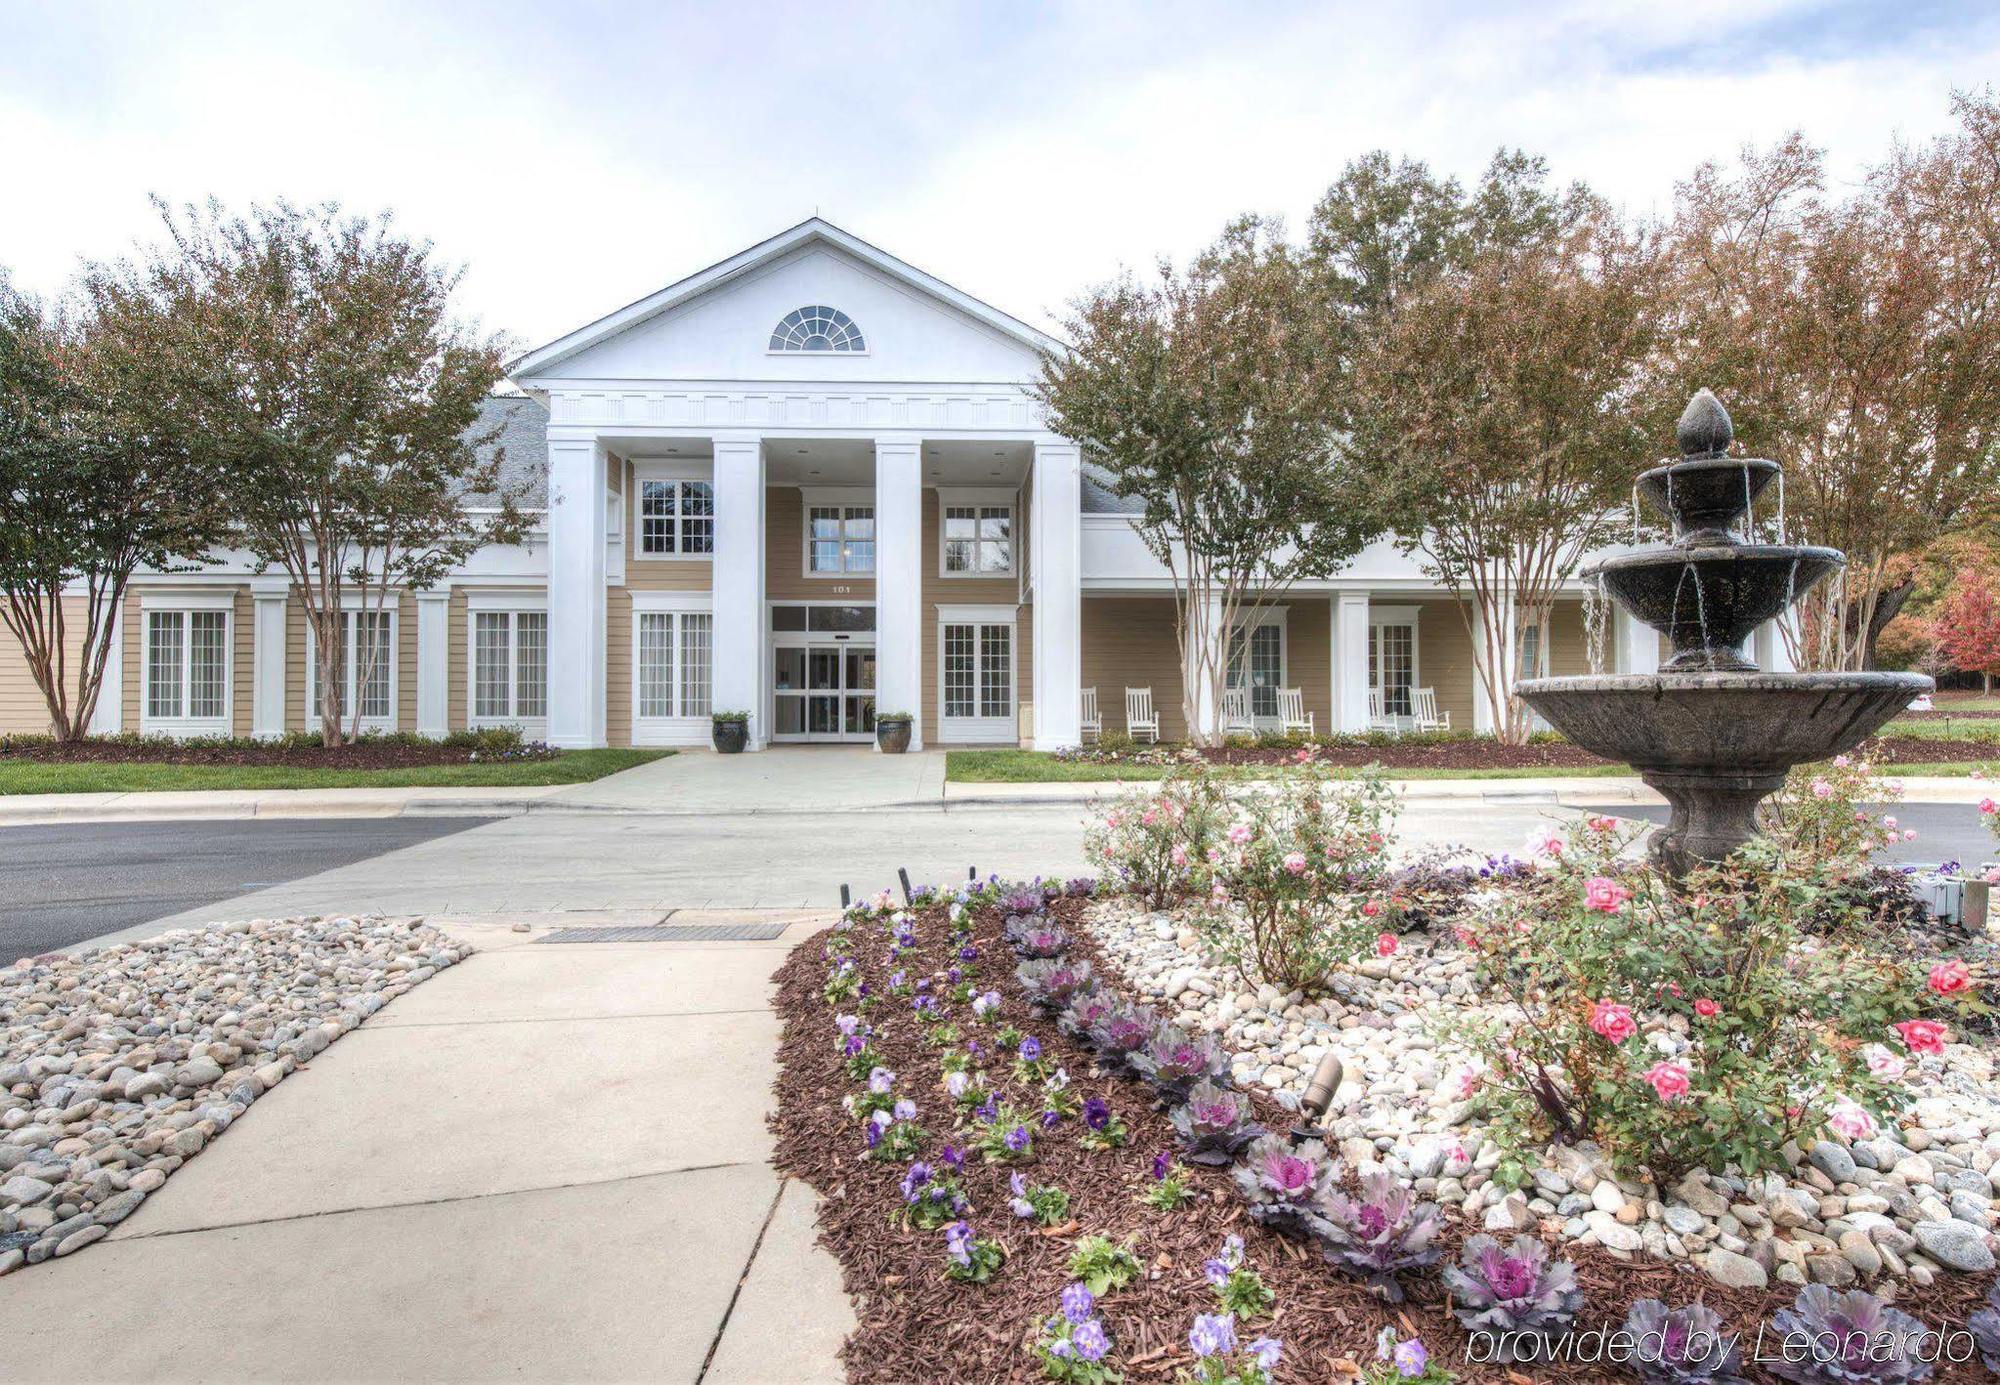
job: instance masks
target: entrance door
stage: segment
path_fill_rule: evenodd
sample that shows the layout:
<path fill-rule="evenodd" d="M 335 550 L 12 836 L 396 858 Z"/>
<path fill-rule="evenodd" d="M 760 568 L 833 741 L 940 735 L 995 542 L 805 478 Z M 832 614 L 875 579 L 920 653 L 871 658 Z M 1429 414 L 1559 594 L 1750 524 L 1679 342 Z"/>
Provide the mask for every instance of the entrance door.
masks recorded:
<path fill-rule="evenodd" d="M 866 742 L 874 737 L 876 652 L 872 642 L 862 644 L 850 638 L 778 644 L 774 649 L 774 739 L 789 742 Z"/>

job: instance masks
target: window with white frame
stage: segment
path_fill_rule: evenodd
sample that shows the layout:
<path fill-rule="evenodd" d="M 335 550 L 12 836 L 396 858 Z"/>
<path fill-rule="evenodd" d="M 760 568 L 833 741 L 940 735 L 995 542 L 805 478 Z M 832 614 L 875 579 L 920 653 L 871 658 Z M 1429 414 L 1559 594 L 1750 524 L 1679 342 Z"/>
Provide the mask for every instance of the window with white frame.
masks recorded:
<path fill-rule="evenodd" d="M 714 495 L 711 483 L 704 480 L 664 478 L 640 480 L 638 504 L 639 552 L 644 557 L 705 557 L 714 554 Z"/>
<path fill-rule="evenodd" d="M 875 513 L 872 504 L 812 503 L 807 506 L 806 541 L 807 571 L 812 574 L 872 574 L 875 569 Z"/>
<path fill-rule="evenodd" d="M 712 711 L 712 614 L 707 611 L 677 610 L 642 610 L 635 615 L 635 716 L 642 719 L 704 718 Z"/>
<path fill-rule="evenodd" d="M 1409 717 L 1414 714 L 1412 694 L 1416 676 L 1416 629 L 1414 621 L 1390 619 L 1371 621 L 1369 648 L 1369 687 L 1381 694 L 1384 715 Z"/>
<path fill-rule="evenodd" d="M 336 680 L 342 694 L 341 717 L 350 724 L 358 711 L 362 729 L 394 730 L 396 679 L 394 651 L 396 613 L 393 609 L 371 610 L 345 609 L 339 615 L 340 636 Z M 307 633 L 307 723 L 317 726 L 322 717 L 318 640 Z"/>
<path fill-rule="evenodd" d="M 483 725 L 521 724 L 545 720 L 547 713 L 547 613 L 540 610 L 475 609 L 471 613 L 471 655 L 469 666 L 472 688 L 471 722 Z"/>
<path fill-rule="evenodd" d="M 863 334 L 843 311 L 824 305 L 808 305 L 788 313 L 772 331 L 767 349 L 772 352 L 864 352 L 867 347 Z"/>
<path fill-rule="evenodd" d="M 144 625 L 144 721 L 169 731 L 182 730 L 227 731 L 230 712 L 230 611 L 224 606 L 209 608 L 146 609 Z"/>
<path fill-rule="evenodd" d="M 1012 607 L 939 607 L 939 710 L 943 737 L 948 740 L 1010 740 L 1016 735 L 1016 614 Z"/>
<path fill-rule="evenodd" d="M 1227 686 L 1233 689 L 1248 689 L 1249 709 L 1253 718 L 1274 719 L 1279 715 L 1278 693 L 1285 679 L 1285 651 L 1284 628 L 1279 619 L 1266 619 L 1247 626 L 1239 625 L 1231 634 L 1226 672 Z"/>
<path fill-rule="evenodd" d="M 1006 576 L 1014 573 L 1013 506 L 1010 500 L 946 500 L 941 509 L 942 572 L 948 576 Z"/>

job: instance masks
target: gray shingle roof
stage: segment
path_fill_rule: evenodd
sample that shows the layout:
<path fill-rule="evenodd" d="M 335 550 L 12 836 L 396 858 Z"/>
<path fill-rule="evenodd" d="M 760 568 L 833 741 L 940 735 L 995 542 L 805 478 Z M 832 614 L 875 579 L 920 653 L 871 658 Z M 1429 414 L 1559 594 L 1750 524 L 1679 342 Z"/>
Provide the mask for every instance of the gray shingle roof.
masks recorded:
<path fill-rule="evenodd" d="M 498 426 L 499 432 L 493 441 L 475 450 L 483 463 L 490 460 L 496 449 L 502 453 L 501 476 L 504 487 L 518 489 L 517 502 L 522 508 L 545 509 L 547 502 L 547 458 L 546 431 L 549 420 L 548 410 L 532 398 L 524 395 L 488 397 L 469 436 L 482 436 Z M 497 498 L 490 494 L 467 497 L 472 504 L 491 503 Z"/>
<path fill-rule="evenodd" d="M 1143 503 L 1135 497 L 1120 497 L 1112 491 L 1109 475 L 1101 467 L 1086 461 L 1081 468 L 1081 512 L 1088 514 L 1142 514 L 1144 509 Z"/>

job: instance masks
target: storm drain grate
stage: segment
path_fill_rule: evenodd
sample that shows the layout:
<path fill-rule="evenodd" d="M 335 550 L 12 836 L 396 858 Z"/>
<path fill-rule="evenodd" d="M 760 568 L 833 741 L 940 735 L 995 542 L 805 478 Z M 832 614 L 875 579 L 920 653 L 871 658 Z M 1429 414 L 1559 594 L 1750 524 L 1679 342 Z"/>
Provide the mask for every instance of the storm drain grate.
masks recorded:
<path fill-rule="evenodd" d="M 783 923 L 734 923 L 716 924 L 609 926 L 568 927 L 556 930 L 537 940 L 541 943 L 582 943 L 752 941 L 774 940 L 782 935 L 787 925 Z"/>

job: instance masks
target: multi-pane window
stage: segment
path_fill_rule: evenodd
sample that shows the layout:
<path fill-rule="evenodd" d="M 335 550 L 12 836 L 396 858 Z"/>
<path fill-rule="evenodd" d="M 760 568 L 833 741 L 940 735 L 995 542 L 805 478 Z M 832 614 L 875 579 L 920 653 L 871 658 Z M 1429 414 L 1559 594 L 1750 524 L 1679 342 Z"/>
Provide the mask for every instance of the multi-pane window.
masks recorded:
<path fill-rule="evenodd" d="M 1517 677 L 1524 679 L 1538 678 L 1547 676 L 1542 624 L 1534 623 L 1523 627 L 1520 632 L 1520 648 L 1518 652 Z"/>
<path fill-rule="evenodd" d="M 221 610 L 155 610 L 146 612 L 147 718 L 157 720 L 220 720 L 228 715 L 228 612 Z"/>
<path fill-rule="evenodd" d="M 1007 575 L 1013 571 L 1012 506 L 1007 504 L 950 504 L 943 508 L 944 571 L 951 575 Z"/>
<path fill-rule="evenodd" d="M 816 574 L 873 573 L 875 566 L 875 511 L 871 505 L 813 505 L 808 507 L 807 540 L 808 571 Z"/>
<path fill-rule="evenodd" d="M 473 616 L 473 720 L 511 722 L 543 718 L 547 712 L 547 614 L 540 611 L 474 611 Z"/>
<path fill-rule="evenodd" d="M 710 482 L 691 480 L 650 479 L 641 481 L 639 495 L 639 525 L 640 553 L 650 555 L 706 556 L 714 552 L 714 493 Z"/>
<path fill-rule="evenodd" d="M 393 719 L 393 612 L 385 610 L 347 610 L 340 614 L 340 643 L 336 678 L 342 693 L 342 717 L 352 717 L 357 710 L 363 720 L 386 724 Z M 317 641 L 308 636 L 308 717 L 315 722 L 322 717 Z"/>
<path fill-rule="evenodd" d="M 861 332 L 844 312 L 824 305 L 811 305 L 794 310 L 782 319 L 773 330 L 768 345 L 769 351 L 858 352 L 866 351 L 866 342 Z"/>
<path fill-rule="evenodd" d="M 1239 627 L 1232 633 L 1227 671 L 1227 685 L 1232 688 L 1248 688 L 1251 716 L 1259 718 L 1278 717 L 1278 691 L 1283 681 L 1283 641 L 1280 626 L 1265 621 L 1247 629 Z"/>
<path fill-rule="evenodd" d="M 1004 718 L 1013 716 L 1013 626 L 1003 623 L 951 623 L 943 625 L 943 715 L 948 718 Z"/>
<path fill-rule="evenodd" d="M 1399 623 L 1375 623 L 1370 625 L 1369 662 L 1370 687 L 1381 691 L 1384 714 L 1394 716 L 1413 716 L 1411 692 L 1414 680 L 1416 638 L 1414 625 Z"/>
<path fill-rule="evenodd" d="M 712 709 L 712 615 L 707 612 L 640 612 L 636 637 L 637 715 L 642 718 L 707 717 Z"/>

